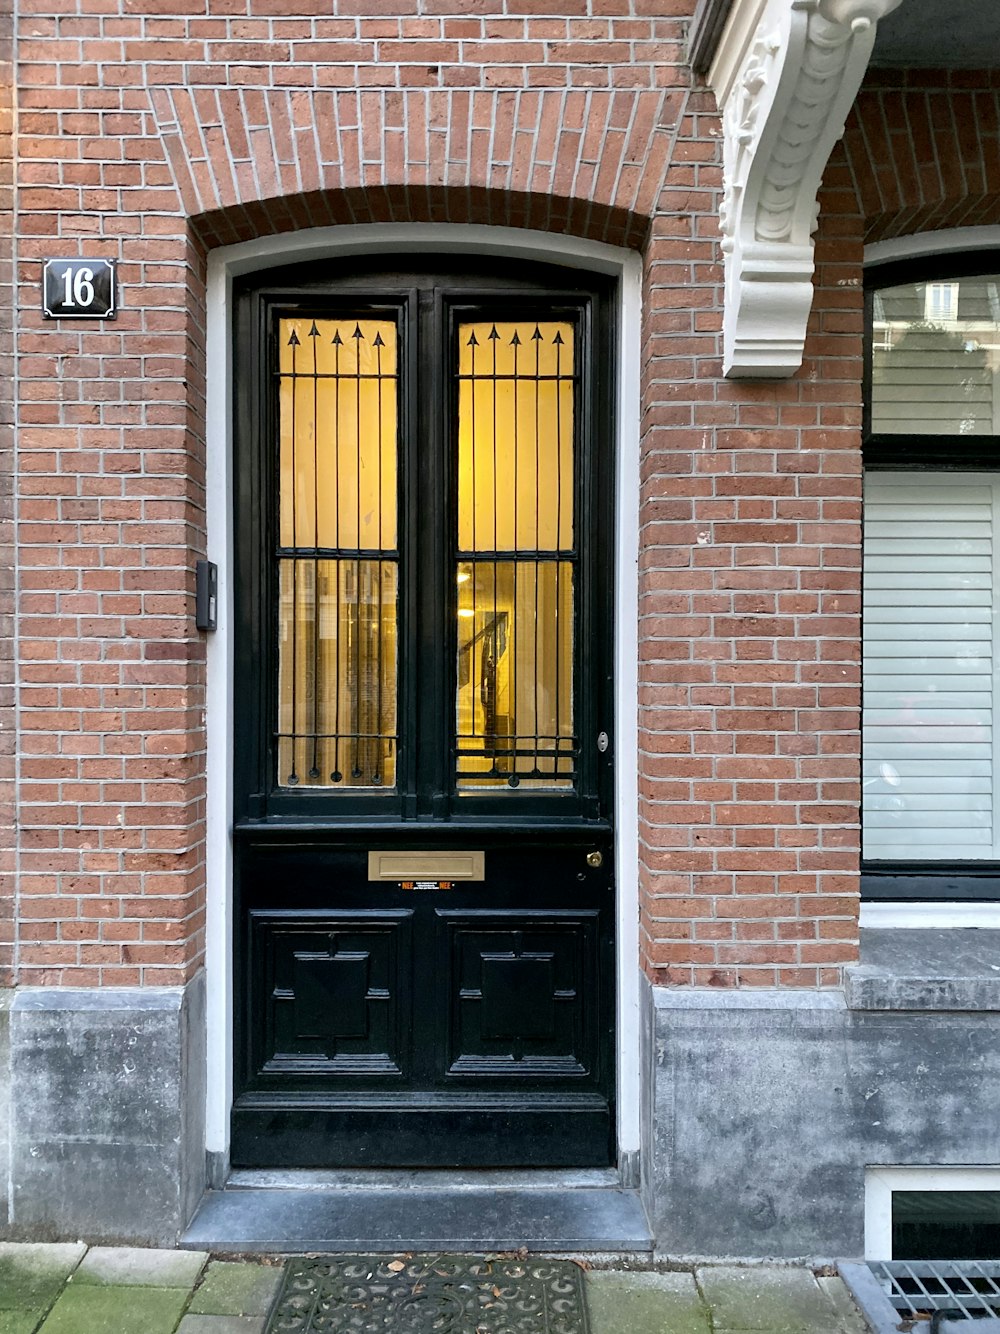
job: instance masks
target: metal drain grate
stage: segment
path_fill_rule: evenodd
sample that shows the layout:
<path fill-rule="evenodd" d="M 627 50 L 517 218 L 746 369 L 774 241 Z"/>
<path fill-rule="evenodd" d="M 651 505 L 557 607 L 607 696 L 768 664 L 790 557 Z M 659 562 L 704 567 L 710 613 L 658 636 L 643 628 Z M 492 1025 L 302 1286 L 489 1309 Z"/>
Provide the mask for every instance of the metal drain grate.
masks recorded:
<path fill-rule="evenodd" d="M 840 1265 L 842 1276 L 877 1334 L 890 1334 L 928 1327 L 928 1334 L 952 1334 L 951 1327 L 959 1322 L 973 1320 L 977 1322 L 971 1334 L 1000 1334 L 1000 1261 L 956 1261 L 899 1260 Z"/>

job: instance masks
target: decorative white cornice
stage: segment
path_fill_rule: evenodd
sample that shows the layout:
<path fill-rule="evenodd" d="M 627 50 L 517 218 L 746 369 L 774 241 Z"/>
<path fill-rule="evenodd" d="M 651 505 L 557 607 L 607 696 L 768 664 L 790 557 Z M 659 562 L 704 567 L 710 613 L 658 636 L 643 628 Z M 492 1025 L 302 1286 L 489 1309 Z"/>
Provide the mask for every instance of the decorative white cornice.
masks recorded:
<path fill-rule="evenodd" d="M 724 367 L 726 376 L 789 377 L 801 365 L 807 324 L 813 296 L 813 241 L 822 175 L 868 64 L 878 20 L 896 8 L 902 0 L 738 0 L 732 11 L 709 76 L 722 110 L 724 141 L 724 197 L 721 214 L 725 263 Z"/>

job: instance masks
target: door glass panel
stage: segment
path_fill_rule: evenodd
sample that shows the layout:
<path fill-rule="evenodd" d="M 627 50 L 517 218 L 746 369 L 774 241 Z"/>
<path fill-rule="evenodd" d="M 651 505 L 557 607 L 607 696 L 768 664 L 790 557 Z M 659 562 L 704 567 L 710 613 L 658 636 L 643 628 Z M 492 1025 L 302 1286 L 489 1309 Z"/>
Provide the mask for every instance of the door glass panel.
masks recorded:
<path fill-rule="evenodd" d="M 456 710 L 458 788 L 466 792 L 499 787 L 571 788 L 575 777 L 574 695 L 575 539 L 574 328 L 569 322 L 467 322 L 459 328 L 458 407 L 457 699 Z"/>
<path fill-rule="evenodd" d="M 393 786 L 396 780 L 397 638 L 397 332 L 392 320 L 312 319 L 279 321 L 279 415 L 280 473 L 278 571 L 279 650 L 277 755 L 279 785 L 344 788 Z"/>

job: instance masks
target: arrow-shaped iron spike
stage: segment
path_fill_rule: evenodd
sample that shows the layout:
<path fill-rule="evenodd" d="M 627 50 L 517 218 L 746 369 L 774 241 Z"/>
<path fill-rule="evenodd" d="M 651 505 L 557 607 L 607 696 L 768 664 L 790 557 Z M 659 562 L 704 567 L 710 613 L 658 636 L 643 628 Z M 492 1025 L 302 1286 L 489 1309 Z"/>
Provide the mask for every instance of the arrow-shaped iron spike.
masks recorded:
<path fill-rule="evenodd" d="M 380 348 L 385 345 L 380 333 L 377 333 L 374 342 L 373 346 Z"/>
<path fill-rule="evenodd" d="M 467 346 L 475 347 L 479 345 L 478 339 L 476 338 L 475 331 L 473 330 L 468 341 Z"/>
<path fill-rule="evenodd" d="M 353 335 L 352 335 L 354 339 L 358 340 L 365 338 L 360 328 L 360 324 L 357 324 Z"/>
<path fill-rule="evenodd" d="M 488 337 L 490 341 L 495 341 L 500 337 L 495 324 L 494 324 Z"/>
<path fill-rule="evenodd" d="M 515 329 L 510 345 L 516 347 L 521 345 L 521 341 Z"/>
<path fill-rule="evenodd" d="M 539 326 L 538 327 L 537 323 L 532 337 L 532 341 L 538 341 L 542 340 L 542 337 Z"/>
<path fill-rule="evenodd" d="M 561 334 L 558 330 L 553 340 L 554 344 L 559 345 L 563 345 L 564 341 Z"/>
<path fill-rule="evenodd" d="M 311 327 L 309 331 L 309 336 L 314 338 L 319 336 L 320 332 L 315 321 L 313 321 Z"/>
<path fill-rule="evenodd" d="M 342 345 L 342 339 L 338 329 L 335 334 L 332 340 L 332 344 L 338 347 Z"/>
<path fill-rule="evenodd" d="M 293 329 L 287 344 L 290 346 L 296 347 L 300 345 L 300 341 L 294 329 Z"/>

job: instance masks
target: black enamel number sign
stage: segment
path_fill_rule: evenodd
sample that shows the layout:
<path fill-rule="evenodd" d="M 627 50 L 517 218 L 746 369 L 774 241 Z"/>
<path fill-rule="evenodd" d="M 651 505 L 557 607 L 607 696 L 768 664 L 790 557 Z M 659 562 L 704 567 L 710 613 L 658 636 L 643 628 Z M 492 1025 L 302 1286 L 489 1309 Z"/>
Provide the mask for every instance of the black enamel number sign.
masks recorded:
<path fill-rule="evenodd" d="M 50 259 L 45 262 L 43 277 L 43 305 L 44 317 L 52 319 L 80 318 L 99 319 L 111 319 L 115 317 L 116 297 L 115 271 L 113 263 L 106 259 Z"/>

